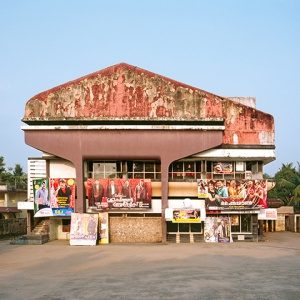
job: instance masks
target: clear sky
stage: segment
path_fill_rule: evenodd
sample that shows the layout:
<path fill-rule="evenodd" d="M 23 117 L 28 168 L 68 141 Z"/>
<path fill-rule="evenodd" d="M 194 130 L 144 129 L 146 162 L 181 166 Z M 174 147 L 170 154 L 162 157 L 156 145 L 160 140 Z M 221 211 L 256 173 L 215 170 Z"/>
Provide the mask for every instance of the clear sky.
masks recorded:
<path fill-rule="evenodd" d="M 39 93 L 61 84 L 122 62 L 130 64 L 221 96 L 249 96 L 256 97 L 257 109 L 273 115 L 275 119 L 276 147 L 276 161 L 265 166 L 265 172 L 273 176 L 283 164 L 300 162 L 300 135 L 298 131 L 300 116 L 300 0 L 294 0 L 162 0 L 116 0 L 112 1 L 90 0 L 0 0 L 0 156 L 4 156 L 6 167 L 13 167 L 18 163 L 23 166 L 23 170 L 27 173 L 27 157 L 41 157 L 41 152 L 26 145 L 21 127 L 26 124 L 21 122 L 27 100 Z"/>

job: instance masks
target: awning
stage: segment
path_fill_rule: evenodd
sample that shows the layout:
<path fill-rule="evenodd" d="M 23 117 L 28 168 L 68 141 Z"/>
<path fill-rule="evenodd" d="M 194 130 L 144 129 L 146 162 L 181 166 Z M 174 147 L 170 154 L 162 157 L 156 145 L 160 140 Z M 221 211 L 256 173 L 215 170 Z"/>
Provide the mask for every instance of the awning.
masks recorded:
<path fill-rule="evenodd" d="M 10 213 L 8 212 L 14 213 L 18 213 L 23 211 L 21 210 L 20 210 L 16 207 L 0 207 L 0 213 Z"/>

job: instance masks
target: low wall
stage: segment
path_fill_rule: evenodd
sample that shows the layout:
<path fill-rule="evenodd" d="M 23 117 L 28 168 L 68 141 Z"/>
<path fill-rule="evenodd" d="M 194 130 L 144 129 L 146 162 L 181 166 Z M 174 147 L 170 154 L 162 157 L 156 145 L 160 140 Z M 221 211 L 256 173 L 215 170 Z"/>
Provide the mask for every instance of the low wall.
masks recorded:
<path fill-rule="evenodd" d="M 109 217 L 109 239 L 110 243 L 155 243 L 162 242 L 162 228 L 161 223 L 162 221 L 160 217 Z"/>
<path fill-rule="evenodd" d="M 2 238 L 19 235 L 26 234 L 27 232 L 27 218 L 19 218 L 17 219 L 6 219 L 0 220 L 0 238 Z"/>

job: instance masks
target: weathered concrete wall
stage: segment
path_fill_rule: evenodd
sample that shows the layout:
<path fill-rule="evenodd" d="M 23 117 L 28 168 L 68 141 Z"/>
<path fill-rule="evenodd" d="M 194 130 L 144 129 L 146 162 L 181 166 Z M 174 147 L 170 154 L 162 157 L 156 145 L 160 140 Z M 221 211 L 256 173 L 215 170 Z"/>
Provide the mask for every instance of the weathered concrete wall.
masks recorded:
<path fill-rule="evenodd" d="M 226 127 L 223 138 L 223 144 L 274 145 L 274 120 L 272 116 L 247 106 L 193 87 L 186 85 L 156 74 L 123 63 L 67 83 L 34 96 L 27 102 L 23 120 L 26 124 L 37 120 L 41 122 L 58 121 L 61 125 L 67 120 L 80 121 L 139 120 L 197 121 L 210 120 L 224 121 Z"/>
<path fill-rule="evenodd" d="M 162 233 L 161 218 L 155 217 L 136 217 L 138 218 L 131 217 L 123 218 L 111 217 L 109 220 L 109 225 L 110 239 L 110 243 L 134 243 L 132 242 L 141 243 L 157 243 L 162 242 Z"/>
<path fill-rule="evenodd" d="M 286 230 L 285 226 L 286 228 L 285 221 L 285 214 L 277 214 L 277 219 L 275 223 L 275 231 L 284 231 Z"/>
<path fill-rule="evenodd" d="M 18 219 L 14 218 L 15 219 L 8 219 L 0 220 L 0 238 L 11 235 L 15 235 L 26 234 L 27 228 L 27 220 L 26 218 L 22 218 Z"/>

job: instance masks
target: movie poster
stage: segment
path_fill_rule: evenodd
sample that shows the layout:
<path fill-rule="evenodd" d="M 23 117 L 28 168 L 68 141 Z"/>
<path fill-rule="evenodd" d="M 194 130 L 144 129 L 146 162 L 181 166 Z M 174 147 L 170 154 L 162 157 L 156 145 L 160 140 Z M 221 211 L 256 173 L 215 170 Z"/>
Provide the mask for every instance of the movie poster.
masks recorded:
<path fill-rule="evenodd" d="M 70 216 L 74 212 L 75 200 L 75 179 L 71 178 L 50 178 L 50 201 L 52 210 L 54 216 Z"/>
<path fill-rule="evenodd" d="M 142 208 L 146 209 L 151 208 L 151 200 L 152 196 L 151 179 L 125 179 L 113 178 L 105 179 L 95 178 L 87 179 L 87 183 L 88 205 L 90 209 L 96 210 L 117 209 L 127 208 L 133 209 Z"/>
<path fill-rule="evenodd" d="M 96 244 L 98 232 L 97 227 L 98 229 L 98 214 L 89 214 L 71 213 L 71 218 L 70 241 L 70 245 L 86 245 L 95 246 Z"/>
<path fill-rule="evenodd" d="M 233 210 L 256 209 L 263 209 L 268 207 L 267 202 L 267 180 L 207 180 L 197 179 L 198 187 L 198 198 L 205 198 L 206 210 Z"/>
<path fill-rule="evenodd" d="M 37 179 L 33 180 L 33 184 L 34 202 L 34 210 L 35 214 L 34 217 L 44 217 L 53 216 L 53 213 L 50 205 L 49 190 L 49 180 L 46 178 L 40 178 L 42 179 Z"/>
<path fill-rule="evenodd" d="M 231 174 L 233 170 L 232 165 L 232 163 L 226 162 L 218 162 L 213 164 L 213 170 L 214 174 Z"/>
<path fill-rule="evenodd" d="M 178 208 L 180 209 L 173 208 L 173 214 L 172 223 L 199 223 L 201 222 L 200 215 L 200 209 L 196 209 L 192 208 L 190 209 L 182 208 Z"/>
<path fill-rule="evenodd" d="M 231 234 L 231 225 L 230 218 L 228 217 L 218 216 L 220 217 L 208 217 L 205 219 L 204 226 L 204 241 L 206 242 L 223 243 L 227 243 L 232 241 Z"/>
<path fill-rule="evenodd" d="M 108 216 L 108 212 L 103 212 L 99 213 L 99 244 L 108 244 L 109 242 L 109 227 L 108 220 L 109 222 Z"/>
<path fill-rule="evenodd" d="M 229 243 L 231 240 L 231 224 L 230 219 L 229 217 L 225 217 L 221 216 L 217 218 L 217 237 L 218 243 Z"/>

